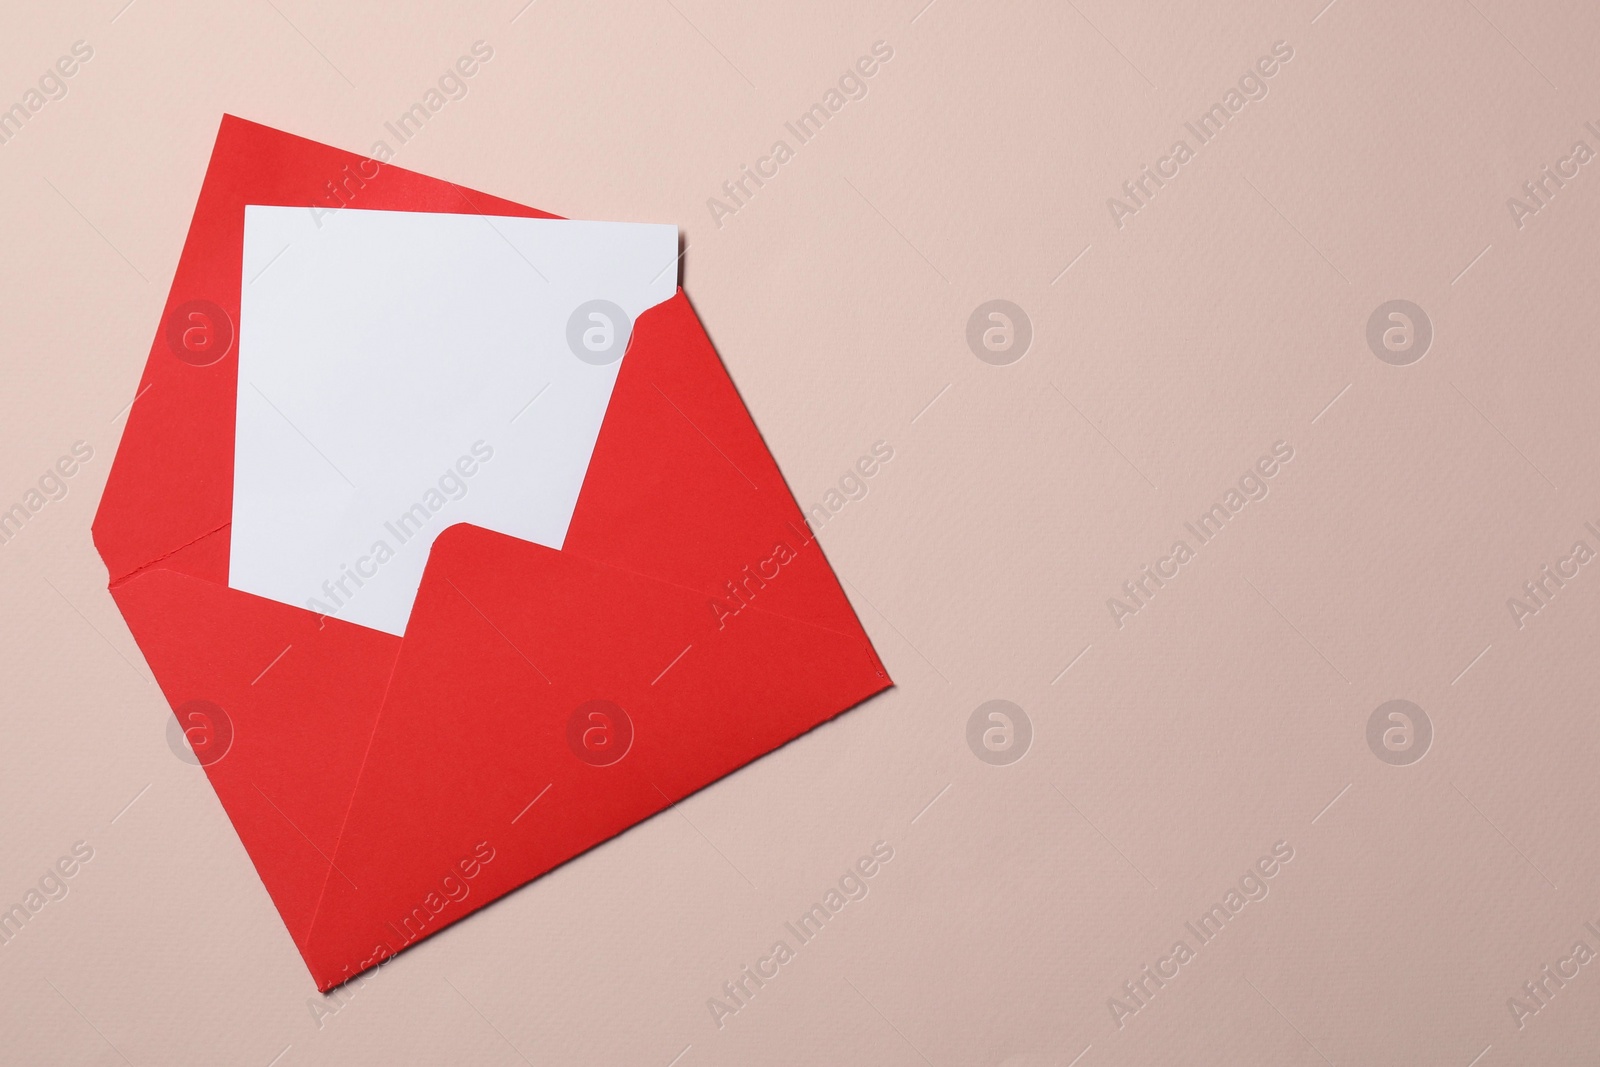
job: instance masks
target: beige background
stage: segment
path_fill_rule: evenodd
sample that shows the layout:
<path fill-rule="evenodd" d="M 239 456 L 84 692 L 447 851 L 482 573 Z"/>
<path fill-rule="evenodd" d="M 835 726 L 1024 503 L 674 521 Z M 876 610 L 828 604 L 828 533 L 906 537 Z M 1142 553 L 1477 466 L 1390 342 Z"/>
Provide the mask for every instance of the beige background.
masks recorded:
<path fill-rule="evenodd" d="M 95 56 L 0 152 L 5 389 L 0 397 L 0 507 L 10 506 L 78 439 L 95 457 L 0 553 L 5 707 L 0 755 L 0 902 L 10 905 L 80 839 L 95 856 L 0 954 L 0 1059 L 9 1064 L 1009 1064 L 1578 1064 L 1595 1057 L 1600 965 L 1587 965 L 1519 1030 L 1506 1002 L 1600 923 L 1595 655 L 1600 579 L 1589 566 L 1519 630 L 1505 602 L 1600 522 L 1593 250 L 1600 231 L 1600 164 L 1589 165 L 1519 231 L 1505 203 L 1600 121 L 1599 12 L 1578 0 L 1321 0 L 735 3 L 730 0 L 420 4 L 102 0 L 11 9 L 0 42 L 0 101 L 10 103 L 80 38 Z M 88 534 L 223 111 L 361 152 L 478 39 L 495 57 L 396 157 L 397 164 L 574 217 L 676 222 L 687 239 L 683 281 L 802 504 L 815 504 L 878 439 L 895 457 L 820 535 L 899 687 L 403 955 L 352 997 L 320 998 L 202 774 L 167 748 L 167 709 L 111 600 Z M 1119 232 L 1104 203 L 1280 39 L 1295 55 L 1235 121 Z M 706 1005 L 878 839 L 896 856 L 827 929 L 719 1030 Z M 1295 459 L 1141 611 L 1117 629 L 1105 603 L 1280 439 Z M 895 58 L 736 215 L 716 226 L 706 203 L 880 39 Z M 1106 1002 L 1156 960 L 1278 840 L 1295 859 L 1120 1030 Z M 1436 336 L 1420 363 L 1390 367 L 1366 347 L 1367 316 L 1396 297 L 1424 307 Z M 1391 697 L 1416 701 L 1435 728 L 1426 759 L 1392 767 L 1368 750 L 1367 717 Z M 1021 305 L 1036 333 L 1021 361 L 992 367 L 967 348 L 967 316 L 991 297 Z M 968 716 L 996 697 L 1022 706 L 1035 734 L 1021 762 L 991 767 L 967 747 Z"/>

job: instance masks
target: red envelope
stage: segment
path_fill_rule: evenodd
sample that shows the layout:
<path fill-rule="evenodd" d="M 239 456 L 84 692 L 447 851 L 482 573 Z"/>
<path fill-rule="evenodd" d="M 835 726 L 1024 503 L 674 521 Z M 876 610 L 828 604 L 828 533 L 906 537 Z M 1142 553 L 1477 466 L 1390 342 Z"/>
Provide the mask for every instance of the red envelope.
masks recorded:
<path fill-rule="evenodd" d="M 561 552 L 462 523 L 448 528 L 434 543 L 404 638 L 228 588 L 244 205 L 325 205 L 328 183 L 374 172 L 363 157 L 225 116 L 163 316 L 93 528 L 114 597 L 320 989 L 327 990 L 886 688 L 892 684 L 683 292 L 638 317 Z M 556 217 L 387 165 L 361 185 L 351 208 Z"/>

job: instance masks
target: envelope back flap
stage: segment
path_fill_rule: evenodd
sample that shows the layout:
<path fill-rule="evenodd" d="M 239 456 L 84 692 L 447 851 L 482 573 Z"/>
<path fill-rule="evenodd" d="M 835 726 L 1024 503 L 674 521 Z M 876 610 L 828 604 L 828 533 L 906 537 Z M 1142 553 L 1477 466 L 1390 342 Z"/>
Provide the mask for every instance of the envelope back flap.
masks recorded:
<path fill-rule="evenodd" d="M 93 526 L 94 539 L 113 584 L 228 526 L 231 514 L 240 293 L 249 280 L 241 277 L 245 204 L 301 207 L 324 222 L 343 209 L 463 212 L 550 218 L 555 216 L 231 116 L 224 116 L 179 263 Z M 209 570 L 198 576 L 227 582 L 226 553 L 220 573 Z M 205 555 L 206 566 L 216 568 L 217 553 Z"/>

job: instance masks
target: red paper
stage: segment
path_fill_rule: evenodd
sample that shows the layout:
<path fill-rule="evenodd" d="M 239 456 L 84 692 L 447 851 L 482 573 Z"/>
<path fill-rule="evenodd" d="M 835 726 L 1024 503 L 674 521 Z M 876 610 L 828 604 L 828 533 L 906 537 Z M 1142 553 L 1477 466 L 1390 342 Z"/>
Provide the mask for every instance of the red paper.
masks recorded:
<path fill-rule="evenodd" d="M 348 210 L 380 209 L 555 217 L 394 167 L 352 154 L 225 116 L 165 310 L 93 529 L 115 599 L 173 709 L 219 707 L 233 728 L 230 748 L 204 768 L 320 989 L 333 987 L 892 684 L 683 293 L 639 316 L 561 552 L 461 523 L 435 541 L 404 639 L 227 588 L 244 204 L 327 206 L 329 181 L 355 192 Z"/>

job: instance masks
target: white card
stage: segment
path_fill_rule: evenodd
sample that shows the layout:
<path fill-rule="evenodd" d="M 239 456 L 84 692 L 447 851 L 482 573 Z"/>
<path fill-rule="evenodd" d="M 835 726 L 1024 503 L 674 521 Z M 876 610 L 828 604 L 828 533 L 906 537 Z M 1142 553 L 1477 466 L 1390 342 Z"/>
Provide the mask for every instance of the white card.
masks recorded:
<path fill-rule="evenodd" d="M 634 320 L 676 292 L 677 231 L 674 226 L 347 209 L 317 218 L 309 209 L 250 205 L 245 211 L 230 587 L 395 634 L 403 634 L 433 540 L 452 523 L 467 522 L 556 549 L 563 544 Z"/>

